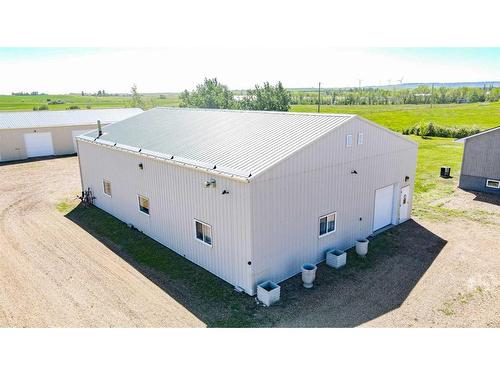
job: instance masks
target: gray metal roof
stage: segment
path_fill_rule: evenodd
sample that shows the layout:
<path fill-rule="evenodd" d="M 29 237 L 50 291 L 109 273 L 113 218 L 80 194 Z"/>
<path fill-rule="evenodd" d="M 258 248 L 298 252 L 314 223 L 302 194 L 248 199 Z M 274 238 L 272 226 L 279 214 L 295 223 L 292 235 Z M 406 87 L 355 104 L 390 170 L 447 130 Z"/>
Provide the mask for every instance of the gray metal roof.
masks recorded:
<path fill-rule="evenodd" d="M 183 164 L 202 168 L 244 178 L 255 175 L 352 118 L 354 115 L 292 113 L 280 112 L 242 111 L 168 108 L 155 108 L 139 115 L 107 126 L 97 142 L 102 144 L 169 160 Z M 97 132 L 93 131 L 77 138 L 93 141 L 97 136 Z"/>
<path fill-rule="evenodd" d="M 103 124 L 107 124 L 125 119 L 143 112 L 140 108 L 117 108 L 115 109 L 72 110 L 50 111 L 35 111 L 13 112 L 0 112 L 0 129 L 18 129 L 38 127 L 46 127 L 69 126 L 96 124 L 98 119 Z"/>

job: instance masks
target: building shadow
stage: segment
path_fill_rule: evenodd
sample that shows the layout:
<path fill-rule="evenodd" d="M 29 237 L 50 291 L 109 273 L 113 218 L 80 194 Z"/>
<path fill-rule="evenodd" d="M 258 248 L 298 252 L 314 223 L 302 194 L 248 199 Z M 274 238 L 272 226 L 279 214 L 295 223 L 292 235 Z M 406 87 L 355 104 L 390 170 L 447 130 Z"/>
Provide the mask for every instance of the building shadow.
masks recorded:
<path fill-rule="evenodd" d="M 318 268 L 315 290 L 308 294 L 301 285 L 300 274 L 287 281 L 283 284 L 284 297 L 283 302 L 291 306 L 290 313 L 283 311 L 285 317 L 279 324 L 283 326 L 294 327 L 355 327 L 388 313 L 400 307 L 413 289 L 432 264 L 447 242 L 412 219 L 370 238 L 369 254 L 363 259 L 357 256 L 353 248 L 348 253 L 347 266 L 339 270 L 332 269 L 323 263 Z"/>
<path fill-rule="evenodd" d="M 473 194 L 474 194 L 474 196 L 473 200 L 494 205 L 500 206 L 500 193 L 498 194 L 481 192 L 473 191 L 468 191 Z"/>
<path fill-rule="evenodd" d="M 234 291 L 233 287 L 210 273 L 136 230 L 129 228 L 123 223 L 98 208 L 87 208 L 80 204 L 65 216 L 74 222 L 141 273 L 210 327 L 354 327 L 383 315 L 399 307 L 431 265 L 447 242 L 412 220 L 390 229 L 370 239 L 370 249 L 366 258 L 360 258 L 352 251 L 348 252 L 348 265 L 339 270 L 331 269 L 323 263 L 318 266 L 317 281 L 311 291 L 303 288 L 300 274 L 281 283 L 281 301 L 269 308 L 257 304 L 254 297 Z"/>
<path fill-rule="evenodd" d="M 72 154 L 58 155 L 46 156 L 29 158 L 25 159 L 6 161 L 0 161 L 0 167 L 6 165 L 24 164 L 29 163 L 40 161 L 55 159 L 59 159 L 73 157 L 77 155 L 76 153 Z"/>

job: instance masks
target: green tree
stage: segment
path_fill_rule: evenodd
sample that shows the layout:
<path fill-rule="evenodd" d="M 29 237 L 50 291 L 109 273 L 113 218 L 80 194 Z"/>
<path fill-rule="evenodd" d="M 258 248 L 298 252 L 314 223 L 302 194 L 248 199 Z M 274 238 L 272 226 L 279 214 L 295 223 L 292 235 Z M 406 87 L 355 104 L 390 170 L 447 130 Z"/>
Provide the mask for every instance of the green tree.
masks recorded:
<path fill-rule="evenodd" d="M 262 87 L 255 85 L 255 88 L 247 91 L 247 95 L 239 106 L 244 109 L 270 111 L 288 111 L 291 103 L 291 95 L 283 86 L 281 82 L 279 82 L 275 85 L 271 85 L 269 82 L 265 82 Z"/>
<path fill-rule="evenodd" d="M 136 84 L 133 84 L 132 88 L 131 86 L 131 97 L 132 95 L 131 103 L 131 107 L 136 108 L 140 108 L 144 110 L 146 108 L 145 103 L 142 96 L 138 93 Z"/>
<path fill-rule="evenodd" d="M 180 103 L 180 107 L 211 108 L 215 108 L 226 109 L 234 107 L 234 102 L 233 93 L 224 85 L 218 82 L 217 78 L 210 79 L 205 78 L 204 83 L 197 85 L 195 90 L 190 92 L 186 90 L 179 95 Z"/>

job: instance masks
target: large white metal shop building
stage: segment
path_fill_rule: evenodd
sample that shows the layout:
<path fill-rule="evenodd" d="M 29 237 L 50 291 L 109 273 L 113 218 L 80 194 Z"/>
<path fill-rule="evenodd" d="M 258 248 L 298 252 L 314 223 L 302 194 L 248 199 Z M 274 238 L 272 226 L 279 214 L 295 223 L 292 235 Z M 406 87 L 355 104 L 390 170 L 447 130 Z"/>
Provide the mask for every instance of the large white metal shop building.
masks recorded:
<path fill-rule="evenodd" d="M 83 190 L 91 189 L 95 198 L 94 204 L 126 223 L 132 225 L 169 248 L 251 295 L 256 294 L 256 284 L 266 280 L 280 282 L 300 272 L 302 264 L 322 262 L 326 251 L 333 248 L 346 249 L 354 245 L 356 240 L 388 226 L 398 224 L 410 218 L 416 166 L 417 144 L 408 138 L 355 115 L 290 113 L 168 108 L 157 108 L 107 126 L 101 136 L 97 131 L 77 136 Z"/>

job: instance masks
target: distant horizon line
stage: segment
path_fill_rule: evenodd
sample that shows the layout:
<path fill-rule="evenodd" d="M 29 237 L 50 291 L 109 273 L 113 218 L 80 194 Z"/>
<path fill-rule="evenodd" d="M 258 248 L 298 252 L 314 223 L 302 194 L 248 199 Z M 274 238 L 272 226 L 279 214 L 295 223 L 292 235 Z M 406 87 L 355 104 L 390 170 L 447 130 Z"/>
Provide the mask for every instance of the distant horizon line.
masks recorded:
<path fill-rule="evenodd" d="M 439 86 L 444 86 L 451 85 L 459 87 L 467 87 L 467 85 L 491 85 L 500 86 L 500 80 L 489 80 L 487 81 L 464 81 L 442 82 L 434 81 L 436 82 L 412 82 L 397 84 L 370 85 L 352 86 L 338 86 L 322 87 L 322 90 L 335 89 L 345 89 L 368 88 L 389 88 L 411 86 L 428 86 L 432 85 Z M 39 92 L 39 95 L 81 95 L 82 92 L 52 93 L 33 90 L 31 91 L 18 91 L 27 93 L 34 92 Z M 141 92 L 142 95 L 169 94 L 181 94 L 184 90 L 180 91 L 169 91 L 147 92 Z M 284 87 L 288 90 L 317 90 L 319 86 L 310 86 L 308 87 Z M 128 92 L 108 92 L 105 96 L 122 95 L 123 97 L 131 94 Z M 250 89 L 248 88 L 238 88 L 234 89 L 230 89 L 230 91 L 245 91 Z M 11 93 L 0 93 L 0 96 L 14 96 L 12 91 Z M 95 93 L 86 92 L 84 91 L 85 94 L 93 95 Z M 463 86 L 457 86 L 459 85 L 465 85 Z M 30 96 L 29 94 L 24 96 Z"/>

